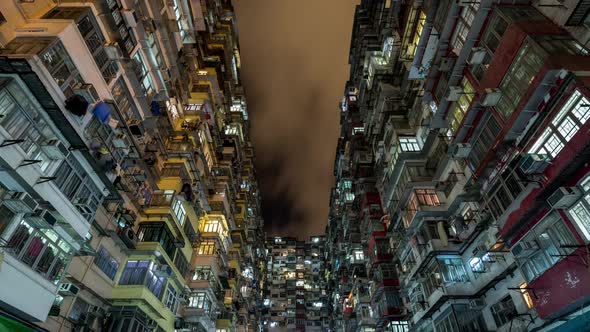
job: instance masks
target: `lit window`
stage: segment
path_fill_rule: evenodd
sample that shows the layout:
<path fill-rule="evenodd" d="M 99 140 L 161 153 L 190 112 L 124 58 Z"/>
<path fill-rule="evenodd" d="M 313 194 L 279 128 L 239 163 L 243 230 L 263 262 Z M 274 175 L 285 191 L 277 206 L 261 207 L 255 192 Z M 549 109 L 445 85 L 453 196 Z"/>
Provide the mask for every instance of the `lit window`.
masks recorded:
<path fill-rule="evenodd" d="M 182 204 L 182 200 L 178 198 L 177 198 L 174 203 L 173 208 L 174 215 L 175 215 L 180 225 L 183 225 L 185 220 L 186 214 L 186 212 Z"/>
<path fill-rule="evenodd" d="M 477 277 L 477 273 L 481 273 L 485 272 L 485 267 L 483 262 L 481 258 L 477 257 L 473 257 L 468 262 L 471 269 L 475 274 L 476 278 Z"/>
<path fill-rule="evenodd" d="M 420 205 L 427 206 L 438 206 L 440 205 L 440 201 L 437 194 L 435 190 L 431 189 L 416 189 L 415 192 L 417 198 Z"/>
<path fill-rule="evenodd" d="M 528 288 L 528 284 L 526 283 L 524 283 L 519 286 L 524 302 L 529 309 L 533 308 L 534 304 L 532 298 L 527 289 Z"/>
<path fill-rule="evenodd" d="M 346 194 L 345 192 L 345 201 L 348 203 L 353 202 L 355 197 L 354 193 L 347 192 Z"/>
<path fill-rule="evenodd" d="M 197 253 L 199 254 L 197 255 L 214 255 L 215 253 L 215 242 L 213 241 L 204 241 L 200 243 Z"/>
<path fill-rule="evenodd" d="M 399 141 L 400 145 L 402 151 L 407 152 L 417 152 L 421 150 L 421 148 L 417 138 L 415 137 L 399 137 Z"/>
<path fill-rule="evenodd" d="M 222 223 L 218 220 L 209 220 L 204 224 L 202 232 L 207 233 L 217 233 L 221 236 L 225 235 L 224 234 L 224 229 Z"/>
<path fill-rule="evenodd" d="M 357 250 L 353 251 L 353 256 L 355 261 L 363 260 L 364 258 L 364 254 L 362 250 Z"/>
<path fill-rule="evenodd" d="M 189 302 L 188 306 L 191 307 L 201 309 L 208 313 L 211 307 L 211 301 L 206 293 L 198 292 L 198 293 L 191 294 L 193 295 L 189 298 Z"/>
<path fill-rule="evenodd" d="M 475 91 L 472 85 L 466 77 L 462 79 L 461 85 L 462 93 L 457 101 L 453 102 L 448 112 L 449 124 L 450 129 L 452 133 L 456 132 L 463 120 L 475 95 Z"/>
<path fill-rule="evenodd" d="M 532 154 L 547 154 L 554 158 L 580 129 L 590 117 L 590 101 L 577 90 L 570 96 L 570 97 L 559 112 L 541 135 L 528 152 Z"/>

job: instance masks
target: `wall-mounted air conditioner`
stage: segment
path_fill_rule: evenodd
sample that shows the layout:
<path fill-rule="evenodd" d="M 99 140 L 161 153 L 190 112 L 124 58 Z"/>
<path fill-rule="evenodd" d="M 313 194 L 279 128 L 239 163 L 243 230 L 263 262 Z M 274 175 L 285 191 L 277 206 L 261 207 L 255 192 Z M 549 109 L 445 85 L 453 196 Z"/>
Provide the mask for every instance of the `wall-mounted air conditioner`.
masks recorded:
<path fill-rule="evenodd" d="M 78 294 L 80 290 L 79 287 L 71 283 L 61 283 L 59 287 L 58 292 L 60 295 L 65 296 L 74 296 Z"/>
<path fill-rule="evenodd" d="M 117 43 L 113 42 L 114 43 L 108 43 L 104 45 L 104 49 L 107 56 L 110 60 L 119 60 L 123 58 L 123 56 L 122 52 Z"/>
<path fill-rule="evenodd" d="M 495 106 L 497 105 L 502 96 L 502 93 L 500 89 L 491 89 L 487 88 L 489 89 L 485 89 L 485 92 L 481 98 L 481 102 L 482 106 L 488 107 Z"/>
<path fill-rule="evenodd" d="M 38 204 L 34 198 L 27 193 L 23 192 L 9 191 L 3 198 L 3 205 L 15 213 L 30 213 L 37 209 Z"/>
<path fill-rule="evenodd" d="M 41 146 L 41 148 L 48 157 L 53 160 L 62 160 L 66 158 L 69 153 L 69 151 L 63 143 L 57 139 L 52 139 L 54 140 L 50 140 Z"/>
<path fill-rule="evenodd" d="M 30 223 L 35 225 L 37 227 L 43 229 L 50 228 L 57 223 L 57 219 L 50 211 L 45 209 L 40 209 L 42 210 L 37 210 L 32 214 L 26 217 L 25 220 Z"/>
<path fill-rule="evenodd" d="M 132 28 L 135 27 L 136 27 L 137 23 L 134 10 L 126 9 L 121 11 L 121 15 L 126 23 L 127 26 Z"/>
<path fill-rule="evenodd" d="M 516 244 L 512 249 L 513 254 L 516 256 L 524 255 L 525 256 L 537 251 L 539 247 L 536 241 L 532 240 L 534 241 L 522 241 Z"/>
<path fill-rule="evenodd" d="M 547 154 L 527 154 L 523 159 L 520 165 L 521 171 L 526 174 L 539 174 L 543 172 L 551 163 L 552 157 Z"/>
<path fill-rule="evenodd" d="M 453 158 L 467 158 L 471 152 L 473 146 L 469 143 L 458 143 L 454 145 L 449 149 L 449 150 Z"/>
<path fill-rule="evenodd" d="M 79 83 L 72 87 L 73 92 L 85 98 L 88 103 L 92 104 L 97 103 L 100 99 L 96 90 L 93 86 L 93 85 L 88 83 L 84 84 Z"/>
<path fill-rule="evenodd" d="M 468 62 L 473 65 L 477 64 L 481 64 L 484 62 L 487 51 L 484 47 L 474 47 L 476 48 L 472 48 L 471 54 Z"/>
<path fill-rule="evenodd" d="M 556 209 L 569 208 L 576 201 L 581 197 L 582 193 L 580 189 L 576 187 L 560 187 L 546 200 L 552 208 Z"/>
<path fill-rule="evenodd" d="M 448 94 L 446 98 L 449 101 L 458 101 L 459 99 L 464 93 L 463 89 L 459 86 L 449 86 L 449 90 Z"/>

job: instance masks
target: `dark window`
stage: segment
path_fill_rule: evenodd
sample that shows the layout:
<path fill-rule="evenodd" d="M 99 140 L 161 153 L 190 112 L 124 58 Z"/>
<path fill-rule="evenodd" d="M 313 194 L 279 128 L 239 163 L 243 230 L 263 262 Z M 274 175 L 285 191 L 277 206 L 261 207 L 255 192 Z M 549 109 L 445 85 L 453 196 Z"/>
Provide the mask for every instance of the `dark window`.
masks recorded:
<path fill-rule="evenodd" d="M 119 263 L 114 259 L 102 245 L 97 252 L 97 256 L 94 260 L 94 264 L 102 271 L 112 280 L 114 280 L 119 267 Z"/>
<path fill-rule="evenodd" d="M 517 315 L 517 312 L 513 301 L 510 296 L 507 296 L 495 304 L 491 308 L 492 314 L 498 328 L 508 322 Z"/>

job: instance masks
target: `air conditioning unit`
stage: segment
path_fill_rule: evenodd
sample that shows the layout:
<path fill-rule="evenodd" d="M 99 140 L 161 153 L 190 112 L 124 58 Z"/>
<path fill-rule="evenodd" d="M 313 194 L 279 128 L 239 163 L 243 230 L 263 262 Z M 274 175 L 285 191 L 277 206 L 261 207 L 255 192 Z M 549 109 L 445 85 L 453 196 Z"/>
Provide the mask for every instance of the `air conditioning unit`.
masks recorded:
<path fill-rule="evenodd" d="M 66 158 L 69 153 L 68 148 L 66 148 L 64 144 L 60 141 L 55 139 L 49 141 L 40 147 L 48 157 L 53 160 L 62 160 Z"/>
<path fill-rule="evenodd" d="M 107 56 L 110 60 L 119 60 L 123 58 L 123 56 L 122 52 L 117 43 L 108 43 L 104 45 L 104 49 Z"/>
<path fill-rule="evenodd" d="M 441 60 L 440 66 L 439 67 L 439 71 L 443 72 L 447 72 L 451 70 L 452 70 L 453 67 L 455 62 L 455 58 L 451 57 L 443 57 Z"/>
<path fill-rule="evenodd" d="M 502 92 L 498 89 L 491 89 L 487 88 L 486 90 L 485 88 L 485 94 L 482 96 L 481 101 L 482 106 L 488 107 L 497 105 L 502 96 Z"/>
<path fill-rule="evenodd" d="M 134 10 L 126 9 L 121 11 L 121 15 L 126 23 L 127 26 L 132 28 L 136 27 L 137 23 L 136 19 L 135 18 L 135 14 Z"/>
<path fill-rule="evenodd" d="M 534 241 L 522 241 L 515 245 L 512 249 L 513 254 L 516 256 L 523 255 L 527 255 L 537 251 L 539 248 L 537 242 L 533 240 Z"/>
<path fill-rule="evenodd" d="M 136 245 L 137 239 L 137 238 L 132 228 L 118 228 L 117 233 L 118 237 L 125 247 L 129 248 L 130 249 L 134 249 Z"/>
<path fill-rule="evenodd" d="M 481 309 L 485 307 L 486 305 L 485 300 L 480 298 L 476 299 L 474 299 L 470 300 L 469 305 L 470 309 Z"/>
<path fill-rule="evenodd" d="M 84 84 L 78 83 L 72 89 L 73 92 L 85 98 L 88 103 L 92 104 L 97 103 L 100 99 L 96 90 L 93 86 L 93 85 L 88 83 Z"/>
<path fill-rule="evenodd" d="M 581 197 L 582 193 L 580 189 L 576 187 L 560 187 L 546 200 L 552 208 L 557 209 L 568 208 L 576 201 Z"/>
<path fill-rule="evenodd" d="M 31 213 L 38 208 L 38 204 L 34 198 L 27 193 L 23 192 L 9 191 L 3 198 L 3 205 L 15 213 Z"/>
<path fill-rule="evenodd" d="M 114 147 L 118 149 L 122 149 L 130 147 L 125 139 L 125 135 L 123 134 L 119 134 L 115 136 L 112 141 Z"/>
<path fill-rule="evenodd" d="M 548 154 L 527 154 L 523 159 L 520 165 L 521 171 L 526 174 L 539 174 L 543 172 L 551 163 L 552 157 Z"/>
<path fill-rule="evenodd" d="M 470 57 L 470 58 L 468 62 L 473 65 L 476 64 L 482 64 L 484 61 L 487 54 L 486 48 L 482 47 L 476 47 L 472 49 Z"/>
<path fill-rule="evenodd" d="M 467 158 L 471 152 L 473 146 L 469 143 L 458 143 L 454 145 L 450 148 L 451 157 L 455 158 Z"/>
<path fill-rule="evenodd" d="M 57 219 L 49 210 L 44 209 L 36 211 L 32 214 L 26 217 L 25 220 L 30 223 L 35 225 L 37 227 L 42 229 L 51 228 L 57 223 Z"/>
<path fill-rule="evenodd" d="M 449 86 L 449 90 L 448 94 L 446 98 L 449 101 L 458 101 L 459 99 L 464 93 L 463 89 L 459 86 Z"/>
<path fill-rule="evenodd" d="M 60 295 L 65 296 L 74 296 L 78 294 L 80 290 L 79 287 L 71 283 L 61 283 L 59 287 L 58 292 Z"/>
<path fill-rule="evenodd" d="M 153 19 L 149 17 L 147 17 L 142 19 L 143 25 L 145 30 L 148 34 L 151 33 L 155 32 L 157 29 L 156 25 Z"/>

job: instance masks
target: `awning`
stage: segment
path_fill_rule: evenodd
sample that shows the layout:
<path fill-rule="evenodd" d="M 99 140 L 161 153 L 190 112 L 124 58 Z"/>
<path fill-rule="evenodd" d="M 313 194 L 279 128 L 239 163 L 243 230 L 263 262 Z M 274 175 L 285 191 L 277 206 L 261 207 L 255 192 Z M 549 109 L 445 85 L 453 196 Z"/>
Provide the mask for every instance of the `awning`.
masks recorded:
<path fill-rule="evenodd" d="M 0 316 L 0 331 L 21 332 L 35 332 L 48 331 L 46 330 L 32 325 L 28 327 L 28 324 L 22 323 L 10 317 L 5 316 L 3 312 Z"/>

